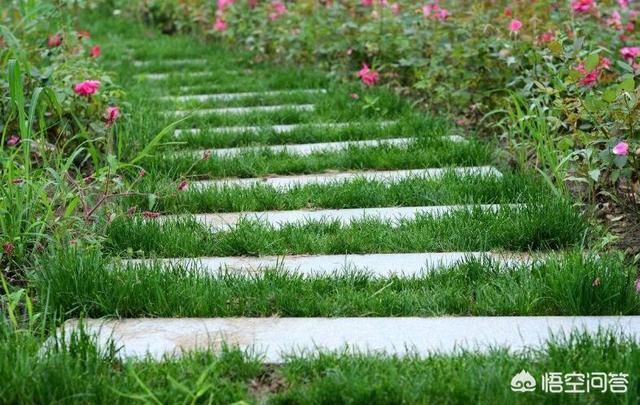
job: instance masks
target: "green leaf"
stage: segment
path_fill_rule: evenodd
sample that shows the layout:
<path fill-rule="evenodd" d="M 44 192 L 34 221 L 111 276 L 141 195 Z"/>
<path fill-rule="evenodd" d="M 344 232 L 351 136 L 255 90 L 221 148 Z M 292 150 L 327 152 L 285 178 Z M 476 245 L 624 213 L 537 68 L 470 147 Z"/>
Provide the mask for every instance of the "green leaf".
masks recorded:
<path fill-rule="evenodd" d="M 569 71 L 568 76 L 570 80 L 574 82 L 579 80 L 582 76 L 582 74 L 576 70 L 574 69 L 573 69 Z"/>
<path fill-rule="evenodd" d="M 548 43 L 547 47 L 554 55 L 558 55 L 561 54 L 562 50 L 562 47 L 559 42 L 555 41 L 551 41 L 553 42 Z"/>
<path fill-rule="evenodd" d="M 81 202 L 79 197 L 76 196 L 75 198 L 70 201 L 65 210 L 63 218 L 69 218 L 74 212 L 79 203 Z"/>
<path fill-rule="evenodd" d="M 620 155 L 621 156 L 616 156 L 613 160 L 614 164 L 618 167 L 620 168 L 624 167 L 624 166 L 628 160 L 628 156 Z"/>
<path fill-rule="evenodd" d="M 600 60 L 600 56 L 597 54 L 591 54 L 586 60 L 584 66 L 587 72 L 589 72 L 597 68 L 598 65 Z"/>
<path fill-rule="evenodd" d="M 618 86 L 619 91 L 623 91 L 630 92 L 634 90 L 635 88 L 635 82 L 632 76 L 630 75 L 625 75 L 624 79 Z"/>
<path fill-rule="evenodd" d="M 584 100 L 584 105 L 587 110 L 594 113 L 601 112 L 602 109 L 606 108 L 607 105 L 601 99 L 596 97 L 592 94 L 589 94 Z"/>
<path fill-rule="evenodd" d="M 613 88 L 610 87 L 603 92 L 602 98 L 605 102 L 610 103 L 614 102 L 617 99 L 618 93 L 617 89 Z"/>

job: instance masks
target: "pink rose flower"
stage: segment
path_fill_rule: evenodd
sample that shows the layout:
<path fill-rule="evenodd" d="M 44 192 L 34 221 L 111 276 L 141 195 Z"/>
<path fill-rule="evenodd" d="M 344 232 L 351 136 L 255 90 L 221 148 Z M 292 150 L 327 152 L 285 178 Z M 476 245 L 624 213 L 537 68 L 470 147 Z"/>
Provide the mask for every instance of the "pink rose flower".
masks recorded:
<path fill-rule="evenodd" d="M 632 61 L 636 59 L 640 54 L 640 47 L 625 47 L 620 50 L 620 52 L 623 58 L 629 61 Z"/>
<path fill-rule="evenodd" d="M 604 69 L 609 69 L 611 64 L 610 60 L 606 57 L 602 57 L 599 61 L 597 67 L 589 72 L 588 73 L 582 63 L 576 66 L 574 69 L 583 75 L 579 82 L 580 86 L 588 86 L 597 82 L 600 72 Z"/>
<path fill-rule="evenodd" d="M 521 29 L 523 25 L 521 21 L 517 19 L 513 19 L 510 23 L 508 28 L 511 32 L 516 33 Z"/>
<path fill-rule="evenodd" d="M 584 76 L 579 80 L 579 84 L 584 87 L 594 84 L 598 80 L 599 72 L 597 68 L 589 72 L 587 72 L 583 64 L 580 64 L 575 67 L 575 70 L 582 74 Z"/>
<path fill-rule="evenodd" d="M 394 14 L 398 14 L 400 11 L 400 7 L 399 3 L 393 3 L 390 7 L 391 12 Z"/>
<path fill-rule="evenodd" d="M 105 113 L 105 118 L 106 124 L 108 127 L 112 126 L 119 117 L 120 115 L 120 111 L 119 107 L 115 106 L 112 106 L 108 107 Z"/>
<path fill-rule="evenodd" d="M 99 46 L 93 46 L 91 49 L 90 54 L 92 58 L 98 58 L 101 54 L 101 47 Z"/>
<path fill-rule="evenodd" d="M 216 20 L 214 25 L 214 29 L 219 32 L 223 32 L 228 29 L 228 23 L 221 18 L 220 17 L 216 17 Z"/>
<path fill-rule="evenodd" d="M 602 70 L 603 69 L 609 69 L 611 65 L 611 61 L 606 57 L 602 57 L 600 60 L 598 65 L 597 68 L 598 69 Z"/>
<path fill-rule="evenodd" d="M 595 8 L 596 4 L 595 5 L 595 0 L 572 0 L 571 5 L 572 8 L 574 12 L 585 13 L 589 12 L 592 8 Z"/>
<path fill-rule="evenodd" d="M 449 16 L 449 12 L 447 9 L 441 8 L 437 13 L 435 18 L 441 21 L 442 21 L 446 20 Z"/>
<path fill-rule="evenodd" d="M 539 43 L 545 43 L 553 41 L 555 38 L 555 36 L 553 32 L 544 32 L 539 35 L 538 40 Z"/>
<path fill-rule="evenodd" d="M 624 156 L 628 155 L 629 147 L 628 143 L 624 142 L 621 142 L 617 144 L 612 148 L 612 152 L 616 155 L 620 156 Z"/>
<path fill-rule="evenodd" d="M 217 3 L 217 9 L 222 12 L 227 5 L 233 4 L 234 0 L 218 0 Z"/>
<path fill-rule="evenodd" d="M 89 96 L 95 94 L 100 86 L 101 82 L 97 80 L 89 80 L 76 84 L 74 87 L 74 92 L 79 95 L 84 96 Z"/>
<path fill-rule="evenodd" d="M 60 46 L 62 43 L 62 36 L 59 34 L 53 34 L 48 37 L 48 44 L 49 48 L 52 48 Z"/>
<path fill-rule="evenodd" d="M 361 0 L 361 4 L 366 7 L 371 7 L 373 4 L 373 0 Z"/>
<path fill-rule="evenodd" d="M 622 29 L 622 23 L 621 16 L 618 11 L 614 11 L 611 15 L 607 20 L 608 25 L 613 27 L 618 30 Z"/>
<path fill-rule="evenodd" d="M 11 135 L 6 142 L 8 146 L 14 146 L 18 144 L 20 140 L 20 137 L 16 135 Z"/>
<path fill-rule="evenodd" d="M 618 5 L 622 8 L 625 9 L 629 7 L 629 0 L 617 0 Z"/>
<path fill-rule="evenodd" d="M 368 86 L 371 86 L 376 84 L 379 78 L 379 74 L 375 71 L 370 69 L 366 64 L 363 64 L 363 68 L 359 71 L 358 70 L 358 75 L 361 79 L 364 84 Z"/>
<path fill-rule="evenodd" d="M 273 1 L 271 4 L 273 9 L 276 14 L 280 15 L 286 13 L 287 11 L 286 7 L 284 3 L 280 1 Z"/>

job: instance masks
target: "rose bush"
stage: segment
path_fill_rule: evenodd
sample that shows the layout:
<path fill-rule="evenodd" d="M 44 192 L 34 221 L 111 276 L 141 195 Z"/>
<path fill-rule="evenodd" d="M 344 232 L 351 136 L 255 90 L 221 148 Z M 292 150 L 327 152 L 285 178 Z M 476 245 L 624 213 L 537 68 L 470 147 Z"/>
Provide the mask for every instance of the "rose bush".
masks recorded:
<path fill-rule="evenodd" d="M 37 3 L 36 10 L 23 10 L 14 3 L 0 13 L 0 117 L 0 133 L 4 134 L 3 139 L 8 139 L 21 131 L 19 115 L 10 91 L 8 61 L 15 60 L 23 75 L 19 79 L 23 87 L 26 111 L 31 108 L 31 97 L 36 89 L 46 90 L 51 102 L 44 107 L 38 123 L 40 128 L 45 128 L 44 141 L 71 152 L 82 142 L 90 141 L 107 136 L 108 127 L 105 123 L 104 114 L 108 107 L 117 105 L 122 96 L 122 90 L 115 86 L 109 76 L 100 65 L 101 48 L 92 40 L 89 32 L 81 29 L 70 29 L 59 15 L 61 10 L 52 4 Z M 77 91 L 79 83 L 90 83 L 100 81 L 100 87 L 90 95 Z"/>
<path fill-rule="evenodd" d="M 0 246 L 1 275 L 12 284 L 24 283 L 24 272 L 32 263 L 33 258 L 54 244 L 68 245 L 71 235 L 80 230 L 86 233 L 86 223 L 99 206 L 105 187 L 112 193 L 119 190 L 113 179 L 119 163 L 109 149 L 116 134 L 121 92 L 100 65 L 100 49 L 86 30 L 69 28 L 68 15 L 62 16 L 62 7 L 56 2 L 11 2 L 0 9 Z"/>
<path fill-rule="evenodd" d="M 561 188 L 578 183 L 588 186 L 591 196 L 598 187 L 631 189 L 637 193 L 638 175 L 637 97 L 636 74 L 639 68 L 640 41 L 637 25 L 638 14 L 633 1 L 619 0 L 510 0 L 463 1 L 459 0 L 402 1 L 370 0 L 312 1 L 220 0 L 216 2 L 200 0 L 148 0 L 136 3 L 134 8 L 155 20 L 171 20 L 174 28 L 200 32 L 234 46 L 241 45 L 255 52 L 258 60 L 267 57 L 277 61 L 295 61 L 320 66 L 343 80 L 362 80 L 365 84 L 386 83 L 420 98 L 427 109 L 452 115 L 458 124 L 486 133 L 499 133 L 517 160 L 534 164 L 548 174 L 552 183 Z M 629 144 L 628 154 L 615 154 L 612 148 L 621 142 Z M 363 79 L 363 64 L 376 73 L 375 80 Z"/>

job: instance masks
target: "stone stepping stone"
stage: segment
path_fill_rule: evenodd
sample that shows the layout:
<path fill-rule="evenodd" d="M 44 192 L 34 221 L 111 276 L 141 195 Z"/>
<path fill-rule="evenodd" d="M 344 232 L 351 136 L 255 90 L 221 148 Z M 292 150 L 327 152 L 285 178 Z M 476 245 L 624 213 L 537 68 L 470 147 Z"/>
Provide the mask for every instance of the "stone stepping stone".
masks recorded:
<path fill-rule="evenodd" d="M 207 150 L 180 152 L 170 154 L 173 156 L 192 156 L 195 158 L 204 158 L 207 156 L 216 156 L 220 158 L 229 158 L 240 155 L 244 153 L 259 153 L 265 151 L 272 153 L 284 153 L 301 156 L 307 156 L 315 153 L 344 151 L 350 148 L 358 148 L 388 146 L 401 147 L 405 147 L 415 142 L 415 138 L 384 138 L 371 140 L 318 143 L 300 144 L 273 145 L 267 146 L 243 147 L 212 149 Z M 463 137 L 456 135 L 444 137 L 447 141 L 456 142 L 462 142 L 466 141 Z"/>
<path fill-rule="evenodd" d="M 276 133 L 287 133 L 301 128 L 314 129 L 336 129 L 347 128 L 353 125 L 353 123 L 322 123 L 318 124 L 294 124 L 259 126 L 241 126 L 219 127 L 214 127 L 202 129 L 201 128 L 181 129 L 174 130 L 174 136 L 178 137 L 183 134 L 189 134 L 196 135 L 202 132 L 215 134 L 224 133 L 246 133 L 250 132 L 255 133 L 259 133 L 265 131 L 272 131 Z M 383 121 L 376 123 L 377 126 L 383 128 L 397 123 L 397 121 Z"/>
<path fill-rule="evenodd" d="M 159 100 L 167 101 L 180 102 L 199 101 L 197 102 L 216 101 L 227 101 L 255 97 L 269 97 L 282 95 L 301 94 L 324 94 L 328 92 L 324 89 L 293 89 L 289 90 L 280 90 L 256 92 L 245 92 L 227 93 L 205 94 L 187 95 L 173 96 L 164 96 L 159 98 Z"/>
<path fill-rule="evenodd" d="M 401 222 L 415 220 L 418 215 L 430 215 L 434 217 L 439 217 L 450 213 L 479 209 L 483 211 L 497 212 L 504 207 L 508 207 L 512 209 L 519 209 L 527 206 L 523 204 L 486 204 L 482 205 L 458 205 L 436 206 L 408 207 L 361 208 L 341 209 L 301 210 L 280 211 L 244 212 L 201 214 L 167 215 L 148 221 L 159 221 L 164 223 L 179 220 L 192 219 L 210 229 L 214 232 L 232 229 L 242 221 L 256 221 L 270 226 L 277 229 L 287 225 L 303 225 L 310 222 L 319 223 L 330 223 L 336 221 L 345 226 L 359 220 L 372 219 L 388 222 L 390 226 L 395 227 L 399 226 Z"/>
<path fill-rule="evenodd" d="M 182 117 L 190 115 L 204 116 L 208 115 L 231 114 L 246 114 L 251 113 L 274 112 L 286 110 L 299 111 L 315 111 L 315 105 L 311 104 L 290 104 L 288 105 L 276 105 L 264 106 L 242 107 L 216 108 L 209 109 L 189 110 L 166 111 L 162 113 L 167 116 Z"/>
<path fill-rule="evenodd" d="M 135 75 L 134 77 L 139 80 L 153 80 L 151 81 L 165 80 L 171 77 L 182 77 L 186 78 L 193 77 L 203 77 L 210 76 L 214 74 L 213 72 L 203 71 L 198 72 L 183 72 L 161 73 L 146 73 Z"/>
<path fill-rule="evenodd" d="M 492 317 L 424 317 L 290 318 L 145 318 L 116 320 L 100 319 L 69 320 L 62 326 L 66 340 L 82 325 L 89 335 L 95 336 L 98 347 L 105 349 L 110 341 L 114 343 L 121 358 L 140 359 L 148 355 L 159 361 L 165 356 L 179 356 L 185 352 L 208 349 L 217 352 L 225 345 L 261 355 L 264 363 L 282 363 L 288 354 L 309 354 L 321 351 L 339 351 L 346 350 L 350 353 L 384 353 L 389 355 L 425 357 L 433 353 L 454 354 L 464 349 L 476 352 L 487 352 L 498 347 L 517 352 L 527 349 L 542 349 L 546 342 L 578 332 L 595 335 L 604 330 L 631 336 L 637 340 L 640 333 L 640 316 L 505 316 Z"/>
<path fill-rule="evenodd" d="M 277 269 L 291 274 L 307 276 L 333 275 L 353 271 L 364 272 L 373 277 L 401 276 L 406 277 L 419 276 L 434 270 L 452 267 L 472 259 L 492 262 L 508 268 L 533 264 L 539 258 L 522 253 L 459 252 L 432 253 L 357 254 L 337 255 L 296 255 L 292 256 L 230 257 L 174 258 L 164 259 L 126 260 L 121 263 L 137 270 L 141 266 L 158 265 L 162 268 L 173 268 L 177 267 L 202 272 L 214 276 L 230 272 L 246 275 L 258 275 L 269 269 Z"/>
<path fill-rule="evenodd" d="M 334 172 L 304 175 L 251 178 L 230 178 L 215 180 L 190 182 L 190 187 L 197 189 L 232 187 L 248 188 L 260 185 L 272 187 L 278 190 L 286 190 L 297 186 L 337 184 L 358 180 L 378 181 L 386 183 L 392 183 L 411 178 L 439 178 L 450 172 L 458 176 L 484 176 L 499 177 L 503 175 L 495 167 L 487 166 L 479 167 L 435 168 L 425 169 L 403 170 L 344 172 Z"/>
<path fill-rule="evenodd" d="M 133 61 L 133 66 L 138 67 L 144 67 L 158 65 L 172 66 L 193 65 L 199 65 L 208 63 L 208 59 L 199 59 L 195 58 L 193 59 L 163 59 L 154 61 L 148 60 L 143 61 L 137 60 Z"/>

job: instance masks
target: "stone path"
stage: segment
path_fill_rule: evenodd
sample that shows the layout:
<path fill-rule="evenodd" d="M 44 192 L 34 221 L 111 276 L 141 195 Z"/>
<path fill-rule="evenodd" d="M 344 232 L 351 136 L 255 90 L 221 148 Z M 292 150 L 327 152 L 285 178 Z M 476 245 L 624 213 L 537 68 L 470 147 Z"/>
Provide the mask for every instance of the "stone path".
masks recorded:
<path fill-rule="evenodd" d="M 212 149 L 192 152 L 187 152 L 194 156 L 199 157 L 209 155 L 224 157 L 232 157 L 237 155 L 269 152 L 270 153 L 284 153 L 294 155 L 305 156 L 322 152 L 336 152 L 356 148 L 362 148 L 376 146 L 387 146 L 406 147 L 414 143 L 414 138 L 390 138 L 375 140 L 353 141 L 318 143 L 304 144 L 281 145 L 246 147 Z M 457 136 L 452 136 L 450 139 L 457 142 L 461 139 Z M 178 154 L 184 154 L 184 152 L 178 152 Z"/>
<path fill-rule="evenodd" d="M 479 317 L 395 318 L 224 318 L 211 319 L 177 318 L 107 320 L 90 320 L 84 324 L 88 332 L 98 336 L 98 342 L 104 345 L 111 339 L 122 348 L 119 356 L 141 358 L 149 355 L 156 359 L 169 355 L 178 355 L 184 351 L 212 348 L 221 349 L 224 344 L 229 344 L 250 352 L 254 351 L 263 355 L 263 360 L 268 363 L 280 363 L 284 361 L 284 355 L 294 353 L 308 354 L 323 350 L 334 351 L 347 349 L 352 352 L 367 353 L 385 353 L 399 356 L 416 354 L 424 356 L 430 353 L 455 353 L 465 349 L 486 352 L 496 347 L 507 347 L 515 351 L 527 348 L 539 348 L 553 336 L 566 335 L 577 329 L 595 333 L 602 329 L 615 329 L 628 334 L 638 333 L 639 316 L 623 317 L 603 316 L 599 317 Z M 68 321 L 65 327 L 69 332 L 77 325 L 77 321 Z"/>
<path fill-rule="evenodd" d="M 469 211 L 478 210 L 495 212 L 504 208 L 513 209 L 519 209 L 524 205 L 511 204 L 509 205 L 467 205 L 445 206 L 401 207 L 338 209 L 276 211 L 250 212 L 241 212 L 206 214 L 167 216 L 161 217 L 164 222 L 193 220 L 205 226 L 213 231 L 221 231 L 235 226 L 242 221 L 255 221 L 264 223 L 275 229 L 285 226 L 300 225 L 312 222 L 322 223 L 333 222 L 338 222 L 343 225 L 348 225 L 356 221 L 375 220 L 387 222 L 389 226 L 395 227 L 400 226 L 403 221 L 412 220 L 419 216 L 425 216 L 436 217 L 459 211 Z"/>
<path fill-rule="evenodd" d="M 231 178 L 207 181 L 198 181 L 191 183 L 191 187 L 199 189 L 207 188 L 234 187 L 250 188 L 259 185 L 267 186 L 282 190 L 309 185 L 327 185 L 358 181 L 380 181 L 386 184 L 414 178 L 436 178 L 441 177 L 448 173 L 452 173 L 458 176 L 493 176 L 498 177 L 502 175 L 495 167 L 486 166 L 482 167 L 467 167 L 448 169 L 433 168 L 427 169 L 376 171 L 344 172 L 324 173 L 307 175 L 279 176 L 255 178 Z"/>
<path fill-rule="evenodd" d="M 502 345 L 513 350 L 539 347 L 553 335 L 582 331 L 593 334 L 601 328 L 610 328 L 633 335 L 640 335 L 640 317 L 595 316 L 483 317 L 446 317 L 276 318 L 215 318 L 207 319 L 175 318 L 102 320 L 90 319 L 84 321 L 84 327 L 104 345 L 111 338 L 121 349 L 119 356 L 130 357 L 176 355 L 185 350 L 220 347 L 227 343 L 263 353 L 265 362 L 281 362 L 285 354 L 296 352 L 312 352 L 320 349 L 383 352 L 400 355 L 416 353 L 422 356 L 434 351 L 451 353 L 461 348 L 483 350 Z M 306 277 L 327 276 L 348 271 L 362 271 L 374 277 L 411 277 L 453 266 L 471 259 L 500 263 L 507 272 L 509 267 L 530 265 L 541 258 L 524 252 L 457 251 L 453 252 L 408 252 L 357 254 L 266 256 L 256 257 L 180 257 L 122 261 L 131 272 L 156 263 L 164 270 L 177 267 L 203 272 L 212 277 L 227 272 L 254 275 L 274 269 Z M 330 90 L 320 88 L 278 89 L 254 91 L 192 93 L 193 87 L 185 83 L 178 94 L 165 94 L 156 99 L 171 106 L 168 114 L 178 117 L 215 115 L 241 117 L 246 113 L 266 115 L 261 124 L 182 126 L 174 130 L 174 140 L 191 141 L 189 137 L 276 133 L 282 134 L 309 129 L 346 130 L 352 126 L 352 122 L 322 122 L 287 124 L 269 121 L 270 114 L 285 110 L 300 110 L 312 114 L 316 112 L 316 103 L 241 106 L 242 101 L 258 97 L 280 97 L 294 94 L 317 97 L 329 94 Z M 193 220 L 217 232 L 227 231 L 242 221 L 256 220 L 276 229 L 289 225 L 303 225 L 311 221 L 322 223 L 334 221 L 346 227 L 355 221 L 378 219 L 395 228 L 422 215 L 437 217 L 468 211 L 498 212 L 502 210 L 516 211 L 525 208 L 527 204 L 493 204 L 461 203 L 448 205 L 369 207 L 338 209 L 317 208 L 282 211 L 197 213 L 181 215 L 163 215 L 157 220 L 161 225 L 173 221 Z M 394 170 L 379 170 L 375 167 L 356 170 L 288 175 L 271 175 L 249 178 L 230 178 L 213 175 L 214 179 L 191 182 L 190 190 L 223 189 L 252 189 L 258 185 L 281 191 L 312 185 L 317 187 L 374 180 L 389 185 L 409 179 L 438 179 L 446 175 L 502 178 L 503 174 L 494 166 L 460 166 L 456 167 L 401 168 Z M 334 142 L 297 143 L 205 149 L 197 147 L 167 151 L 165 157 L 191 157 L 195 162 L 212 158 L 223 160 L 264 153 L 305 156 L 338 153 L 355 148 L 370 149 L 389 147 L 403 148 L 415 144 L 417 134 L 401 133 L 391 139 L 372 136 L 368 139 Z M 150 86 L 157 86 L 166 81 L 212 76 L 206 69 L 208 61 L 200 59 L 176 60 L 161 62 L 136 61 L 134 65 L 142 69 L 155 66 L 174 67 L 175 71 L 141 72 L 136 79 L 150 81 Z M 452 143 L 452 148 L 468 141 L 460 135 L 450 134 L 439 139 Z M 182 109 L 185 103 L 202 103 L 217 102 L 215 109 L 204 105 L 198 108 Z M 381 129 L 399 121 L 372 120 Z M 77 321 L 71 319 L 63 326 L 68 332 L 78 327 Z M 179 69 L 187 65 L 195 65 L 199 71 L 187 72 Z M 228 77 L 238 72 L 228 72 Z"/>
<path fill-rule="evenodd" d="M 313 124 L 315 125 L 304 124 L 270 125 L 265 127 L 257 126 L 244 126 L 222 127 L 183 129 L 174 130 L 174 135 L 178 137 L 184 134 L 189 134 L 194 135 L 202 133 L 221 134 L 244 133 L 250 132 L 253 133 L 259 133 L 267 131 L 271 131 L 277 133 L 285 133 L 307 128 L 312 129 L 332 129 L 347 128 L 353 124 L 350 123 L 328 123 L 324 124 Z M 384 121 L 377 124 L 380 127 L 382 127 L 394 124 L 396 122 Z M 451 140 L 457 141 L 461 141 L 462 137 L 450 137 Z"/>
<path fill-rule="evenodd" d="M 356 271 L 377 277 L 402 276 L 408 277 L 421 275 L 427 272 L 454 266 L 472 259 L 482 261 L 487 260 L 501 265 L 506 269 L 525 264 L 531 264 L 540 259 L 530 255 L 509 253 L 477 252 L 445 252 L 441 253 L 416 253 L 327 255 L 305 256 L 301 255 L 295 256 L 229 257 L 177 258 L 154 260 L 131 260 L 124 262 L 134 269 L 156 264 L 164 268 L 179 268 L 201 272 L 211 275 L 224 274 L 228 272 L 251 275 L 258 275 L 267 270 L 274 269 L 307 276 L 340 274 L 350 271 Z"/>

